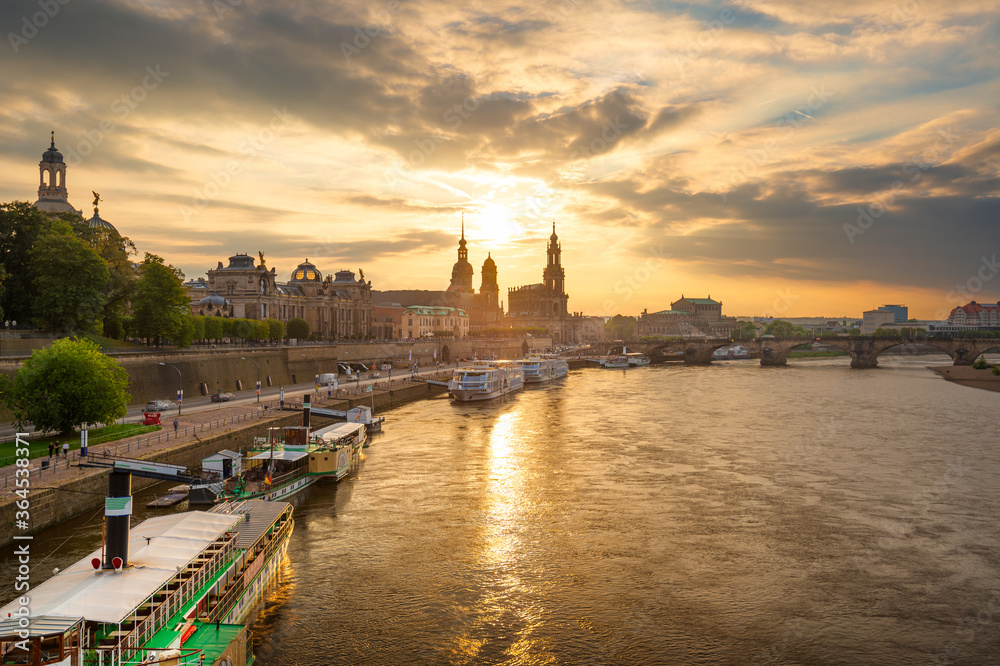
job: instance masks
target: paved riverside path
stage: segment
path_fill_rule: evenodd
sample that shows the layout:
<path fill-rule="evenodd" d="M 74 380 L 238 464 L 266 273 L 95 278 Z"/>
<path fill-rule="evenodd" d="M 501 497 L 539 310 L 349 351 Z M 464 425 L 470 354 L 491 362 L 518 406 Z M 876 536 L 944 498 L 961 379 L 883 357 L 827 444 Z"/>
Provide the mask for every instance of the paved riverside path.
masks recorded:
<path fill-rule="evenodd" d="M 177 415 L 171 412 L 161 412 L 162 430 L 89 446 L 87 455 L 104 454 L 135 458 L 144 457 L 151 453 L 195 441 L 204 434 L 211 437 L 258 422 L 267 421 L 289 415 L 294 412 L 281 411 L 278 399 L 259 402 L 247 402 L 239 404 L 220 403 L 210 408 Z M 314 406 L 371 395 L 365 391 L 368 384 L 374 383 L 379 391 L 410 385 L 411 380 L 407 372 L 405 377 L 381 378 L 377 380 L 361 379 L 359 383 L 342 381 L 340 387 L 328 401 L 326 386 L 322 384 L 318 391 L 308 390 L 285 391 L 285 407 L 301 408 L 301 398 L 307 393 L 311 394 Z M 35 458 L 30 461 L 30 486 L 34 488 L 45 487 L 84 475 L 104 472 L 95 468 L 79 468 L 80 452 L 78 448 L 69 452 L 68 459 L 62 455 Z M 17 499 L 14 495 L 16 464 L 0 468 L 0 507 Z M 178 418 L 179 426 L 175 435 L 172 425 L 174 418 Z M 426 376 L 436 371 L 432 369 L 421 373 Z M 13 451 L 14 443 L 4 444 Z M 43 469 L 43 461 L 49 462 L 47 469 Z"/>

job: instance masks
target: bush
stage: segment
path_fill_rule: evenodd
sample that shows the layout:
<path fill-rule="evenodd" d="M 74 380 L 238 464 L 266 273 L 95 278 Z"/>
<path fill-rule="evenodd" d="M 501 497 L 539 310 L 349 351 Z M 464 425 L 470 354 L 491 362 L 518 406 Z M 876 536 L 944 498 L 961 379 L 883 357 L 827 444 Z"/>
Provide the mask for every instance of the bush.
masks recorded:
<path fill-rule="evenodd" d="M 980 370 L 982 369 L 986 369 L 990 367 L 986 361 L 984 356 L 980 356 L 973 364 L 973 368 Z"/>

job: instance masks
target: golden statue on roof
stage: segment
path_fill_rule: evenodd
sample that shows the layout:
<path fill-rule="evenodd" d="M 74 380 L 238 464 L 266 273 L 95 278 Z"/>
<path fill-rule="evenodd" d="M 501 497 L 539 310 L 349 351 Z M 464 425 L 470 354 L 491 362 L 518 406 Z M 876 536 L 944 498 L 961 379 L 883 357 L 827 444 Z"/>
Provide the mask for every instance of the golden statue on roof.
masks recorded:
<path fill-rule="evenodd" d="M 258 251 L 258 253 L 260 261 L 260 268 L 266 268 L 264 254 L 262 251 Z"/>

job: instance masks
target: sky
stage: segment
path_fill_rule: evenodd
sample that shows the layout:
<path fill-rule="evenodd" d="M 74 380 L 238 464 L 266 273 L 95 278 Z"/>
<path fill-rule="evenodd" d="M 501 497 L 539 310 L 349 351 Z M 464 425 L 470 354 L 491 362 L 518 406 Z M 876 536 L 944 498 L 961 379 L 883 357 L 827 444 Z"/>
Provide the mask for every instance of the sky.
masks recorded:
<path fill-rule="evenodd" d="M 951 3 L 910 0 L 675 2 L 553 0 L 545 3 L 319 0 L 4 0 L 0 5 L 0 201 L 37 199 L 38 164 L 52 130 L 68 164 L 69 202 L 90 217 L 92 190 L 101 193 L 100 213 L 144 252 L 156 253 L 194 279 L 238 252 L 264 256 L 284 279 L 306 258 L 324 272 L 362 268 L 375 289 L 447 289 L 463 216 L 476 288 L 488 252 L 498 265 L 502 302 L 508 287 L 540 282 L 553 222 L 560 237 L 570 310 L 605 316 L 666 309 L 682 295 L 722 300 L 724 315 L 853 316 L 886 302 L 907 304 L 913 318 L 942 318 L 956 305 L 1000 298 L 1000 6 L 993 0 Z"/>

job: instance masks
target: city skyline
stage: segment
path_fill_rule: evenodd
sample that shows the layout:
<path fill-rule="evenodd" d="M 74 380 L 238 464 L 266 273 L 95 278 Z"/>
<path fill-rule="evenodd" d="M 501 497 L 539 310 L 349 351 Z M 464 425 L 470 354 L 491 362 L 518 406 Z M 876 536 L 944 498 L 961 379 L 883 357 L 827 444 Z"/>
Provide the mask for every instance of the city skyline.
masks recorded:
<path fill-rule="evenodd" d="M 586 4 L 570 0 L 548 8 L 511 7 L 490 12 L 432 3 L 300 3 L 282 8 L 222 0 L 180 8 L 156 2 L 39 3 L 17 1 L 0 7 L 7 42 L 0 81 L 3 91 L 0 200 L 35 200 L 38 161 L 52 130 L 68 164 L 69 201 L 89 217 L 88 191 L 102 192 L 101 215 L 144 250 L 163 256 L 193 279 L 234 253 L 264 251 L 269 264 L 289 273 L 307 257 L 326 272 L 362 266 L 376 289 L 444 289 L 455 255 L 462 211 L 476 286 L 488 252 L 498 264 L 501 290 L 538 281 L 552 221 L 559 227 L 571 310 L 608 316 L 666 309 L 679 295 L 716 297 L 730 314 L 796 317 L 824 313 L 851 316 L 883 303 L 907 303 L 914 318 L 944 318 L 956 304 L 996 301 L 994 248 L 1000 144 L 996 122 L 998 8 L 987 2 L 946 9 L 922 3 L 849 3 L 805 9 L 785 2 L 685 5 Z M 607 41 L 608 31 L 631 39 Z"/>

